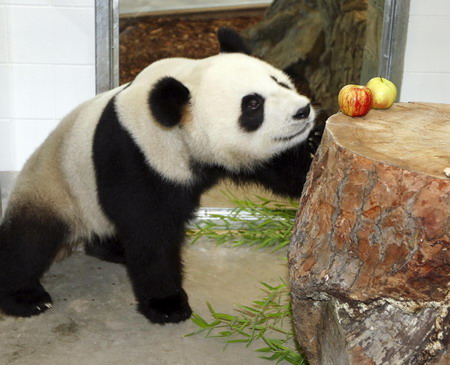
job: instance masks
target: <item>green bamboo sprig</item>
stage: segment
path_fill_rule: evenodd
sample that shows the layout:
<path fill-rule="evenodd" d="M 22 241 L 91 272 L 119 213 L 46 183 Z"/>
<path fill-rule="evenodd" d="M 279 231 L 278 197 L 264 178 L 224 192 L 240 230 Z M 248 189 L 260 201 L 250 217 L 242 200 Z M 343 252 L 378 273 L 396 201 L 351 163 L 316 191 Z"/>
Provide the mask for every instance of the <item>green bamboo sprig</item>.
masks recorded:
<path fill-rule="evenodd" d="M 274 251 L 285 247 L 289 244 L 297 208 L 297 203 L 290 201 L 281 203 L 258 196 L 255 197 L 256 201 L 245 199 L 239 199 L 230 193 L 223 192 L 228 200 L 237 207 L 232 210 L 231 214 L 226 216 L 217 214 L 211 216 L 216 220 L 202 220 L 194 224 L 194 227 L 188 230 L 188 234 L 191 239 L 192 244 L 202 237 L 207 237 L 215 240 L 218 244 L 231 243 L 236 246 L 250 245 L 254 245 L 260 248 L 273 248 Z M 252 217 L 252 219 L 242 219 L 242 213 L 245 213 L 245 217 Z"/>
<path fill-rule="evenodd" d="M 211 304 L 206 303 L 213 321 L 209 322 L 195 312 L 191 318 L 192 322 L 200 328 L 187 336 L 204 333 L 205 337 L 223 338 L 226 346 L 233 343 L 244 343 L 247 347 L 256 341 L 260 340 L 266 345 L 255 351 L 266 355 L 261 357 L 268 360 L 276 361 L 277 365 L 283 361 L 298 365 L 306 365 L 305 359 L 296 346 L 294 335 L 291 324 L 292 312 L 288 286 L 284 283 L 274 287 L 266 283 L 262 283 L 265 296 L 260 300 L 254 301 L 251 306 L 238 305 L 235 310 L 237 314 L 228 314 L 215 311 Z"/>

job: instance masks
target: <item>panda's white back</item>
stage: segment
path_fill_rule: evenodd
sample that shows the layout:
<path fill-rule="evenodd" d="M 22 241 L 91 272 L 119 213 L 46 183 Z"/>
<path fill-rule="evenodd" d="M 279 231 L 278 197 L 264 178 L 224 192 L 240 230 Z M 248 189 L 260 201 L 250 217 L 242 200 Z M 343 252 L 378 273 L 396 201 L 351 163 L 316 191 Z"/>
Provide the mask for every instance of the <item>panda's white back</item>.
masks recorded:
<path fill-rule="evenodd" d="M 94 166 L 92 160 L 93 149 L 92 149 L 95 130 L 102 113 L 108 102 L 122 90 L 125 85 L 99 95 L 83 106 L 74 120 L 63 120 L 62 124 L 67 123 L 71 124 L 71 128 L 67 131 L 61 151 L 61 167 L 63 176 L 68 185 L 73 202 L 79 213 L 72 218 L 77 225 L 74 234 L 73 240 L 75 241 L 83 236 L 88 237 L 93 233 L 104 235 L 113 234 L 114 228 L 103 213 L 98 202 Z"/>
<path fill-rule="evenodd" d="M 108 222 L 99 208 L 92 160 L 92 140 L 99 117 L 109 100 L 123 88 L 123 86 L 98 95 L 80 105 L 66 116 L 28 159 L 18 176 L 15 183 L 8 206 L 16 208 L 23 205 L 48 210 L 71 225 L 72 237 L 69 241 L 75 244 L 82 237 L 87 237 L 93 232 L 99 231 L 104 232 L 111 231 L 112 226 Z M 4 220 L 8 219 L 9 210 L 7 207 Z"/>

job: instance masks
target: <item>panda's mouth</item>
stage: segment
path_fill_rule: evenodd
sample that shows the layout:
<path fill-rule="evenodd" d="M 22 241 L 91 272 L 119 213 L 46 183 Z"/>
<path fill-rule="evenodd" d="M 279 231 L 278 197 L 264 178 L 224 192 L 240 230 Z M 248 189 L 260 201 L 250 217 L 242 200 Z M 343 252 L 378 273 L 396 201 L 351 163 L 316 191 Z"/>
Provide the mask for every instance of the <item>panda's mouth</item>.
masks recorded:
<path fill-rule="evenodd" d="M 302 134 L 309 128 L 309 124 L 306 124 L 303 128 L 294 134 L 289 136 L 283 137 L 276 137 L 275 140 L 277 141 L 284 142 L 289 141 Z"/>

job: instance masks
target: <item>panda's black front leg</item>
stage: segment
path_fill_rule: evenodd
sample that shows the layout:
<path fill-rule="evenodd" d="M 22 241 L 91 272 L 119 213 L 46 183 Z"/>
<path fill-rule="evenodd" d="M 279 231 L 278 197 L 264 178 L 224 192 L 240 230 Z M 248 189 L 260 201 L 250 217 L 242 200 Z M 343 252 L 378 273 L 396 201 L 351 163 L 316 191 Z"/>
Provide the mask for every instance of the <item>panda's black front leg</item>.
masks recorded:
<path fill-rule="evenodd" d="M 176 323 L 187 319 L 191 316 L 192 311 L 188 303 L 188 297 L 182 286 L 182 272 L 181 249 L 184 233 L 184 224 L 176 224 L 172 221 L 161 219 L 155 220 L 153 216 L 151 220 L 143 219 L 142 224 L 135 224 L 128 230 L 123 230 L 119 233 L 124 244 L 126 265 L 138 305 L 138 310 L 154 323 Z"/>
<path fill-rule="evenodd" d="M 161 159 L 173 162 L 173 166 L 168 171 L 174 171 L 175 177 L 179 165 L 177 156 L 165 156 L 165 151 L 154 147 L 151 156 L 146 156 L 128 131 L 119 120 L 117 110 L 130 109 L 128 105 L 116 105 L 113 98 L 103 112 L 94 135 L 93 158 L 99 203 L 104 213 L 115 226 L 118 240 L 124 250 L 125 262 L 138 304 L 138 309 L 151 321 L 157 323 L 179 322 L 190 317 L 191 313 L 186 294 L 182 287 L 182 278 L 181 245 L 184 239 L 185 222 L 189 219 L 198 199 L 196 194 L 182 182 L 176 183 L 162 172 L 154 169 L 149 161 Z M 171 94 L 170 90 L 160 90 L 161 103 L 169 109 L 166 128 L 170 128 L 171 118 L 179 114 L 172 112 L 172 107 L 180 107 L 186 99 L 185 88 L 174 80 L 163 79 L 163 86 L 178 88 L 174 93 L 182 98 L 181 102 L 166 97 Z M 141 125 L 152 121 L 135 121 L 129 125 Z M 168 137 L 167 145 L 171 143 L 173 137 Z M 159 115 L 164 112 L 164 108 L 158 110 Z"/>

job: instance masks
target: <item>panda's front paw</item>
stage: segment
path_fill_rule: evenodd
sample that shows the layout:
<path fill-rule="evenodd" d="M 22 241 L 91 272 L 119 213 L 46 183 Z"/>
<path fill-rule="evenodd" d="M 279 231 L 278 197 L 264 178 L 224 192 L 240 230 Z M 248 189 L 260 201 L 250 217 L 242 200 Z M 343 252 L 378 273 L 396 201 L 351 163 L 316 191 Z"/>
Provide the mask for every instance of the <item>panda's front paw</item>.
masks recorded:
<path fill-rule="evenodd" d="M 150 299 L 140 302 L 138 306 L 139 311 L 145 315 L 151 322 L 160 324 L 171 323 L 177 323 L 190 318 L 192 311 L 189 305 L 186 292 L 180 288 L 180 292 L 174 295 L 169 296 L 157 299 Z"/>
<path fill-rule="evenodd" d="M 52 307 L 52 300 L 49 294 L 45 291 L 41 285 L 35 285 L 37 286 L 19 290 L 7 292 L 0 292 L 0 308 L 5 314 L 13 316 L 24 317 L 28 317 L 41 314 Z"/>

